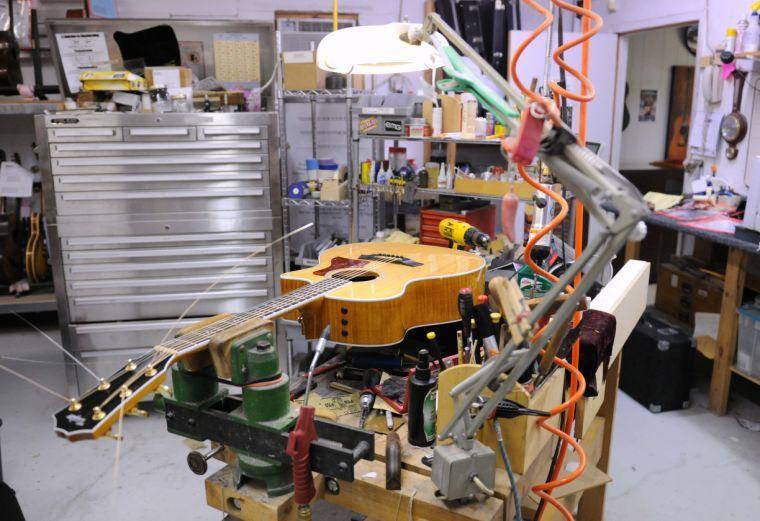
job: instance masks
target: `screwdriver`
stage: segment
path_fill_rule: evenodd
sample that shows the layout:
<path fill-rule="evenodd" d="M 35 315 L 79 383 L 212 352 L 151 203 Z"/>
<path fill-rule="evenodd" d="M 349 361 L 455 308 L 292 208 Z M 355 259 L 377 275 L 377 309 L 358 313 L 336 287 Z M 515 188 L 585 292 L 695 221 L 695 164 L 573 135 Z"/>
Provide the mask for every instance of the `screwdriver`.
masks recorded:
<path fill-rule="evenodd" d="M 361 411 L 360 415 L 359 428 L 364 428 L 366 421 L 371 410 L 373 409 L 375 400 L 375 395 L 372 388 L 380 383 L 381 376 L 379 371 L 373 370 L 367 370 L 364 376 L 364 389 L 360 395 L 360 405 Z"/>
<path fill-rule="evenodd" d="M 436 336 L 435 332 L 431 331 L 426 334 L 426 337 L 429 341 L 430 345 L 430 353 L 435 357 L 439 367 L 439 371 L 442 371 L 446 369 L 446 367 L 443 362 L 441 350 L 436 340 Z"/>

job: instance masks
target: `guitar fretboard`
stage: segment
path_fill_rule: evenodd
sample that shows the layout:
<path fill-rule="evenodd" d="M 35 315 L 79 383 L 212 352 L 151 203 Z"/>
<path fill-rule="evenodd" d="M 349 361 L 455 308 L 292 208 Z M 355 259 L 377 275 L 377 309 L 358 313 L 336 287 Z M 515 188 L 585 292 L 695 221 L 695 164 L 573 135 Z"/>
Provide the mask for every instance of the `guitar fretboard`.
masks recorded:
<path fill-rule="evenodd" d="M 179 352 L 188 349 L 198 348 L 208 343 L 211 337 L 218 333 L 253 319 L 271 320 L 318 299 L 327 293 L 349 283 L 349 279 L 327 278 L 316 283 L 305 285 L 285 295 L 271 299 L 248 311 L 237 314 L 190 333 L 163 343 L 159 346 L 160 350 Z"/>

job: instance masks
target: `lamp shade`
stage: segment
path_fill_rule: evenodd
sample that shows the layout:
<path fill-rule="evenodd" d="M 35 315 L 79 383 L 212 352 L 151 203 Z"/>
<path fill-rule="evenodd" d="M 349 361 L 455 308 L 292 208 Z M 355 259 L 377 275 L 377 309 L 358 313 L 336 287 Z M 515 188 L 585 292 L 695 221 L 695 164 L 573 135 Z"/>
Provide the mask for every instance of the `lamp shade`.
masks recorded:
<path fill-rule="evenodd" d="M 317 66 L 325 71 L 346 74 L 388 74 L 410 72 L 437 68 L 443 66 L 443 62 L 435 48 L 427 42 L 408 43 L 405 36 L 411 32 L 419 31 L 421 24 L 399 23 L 392 23 L 387 25 L 351 27 L 332 32 L 323 38 L 317 49 Z"/>

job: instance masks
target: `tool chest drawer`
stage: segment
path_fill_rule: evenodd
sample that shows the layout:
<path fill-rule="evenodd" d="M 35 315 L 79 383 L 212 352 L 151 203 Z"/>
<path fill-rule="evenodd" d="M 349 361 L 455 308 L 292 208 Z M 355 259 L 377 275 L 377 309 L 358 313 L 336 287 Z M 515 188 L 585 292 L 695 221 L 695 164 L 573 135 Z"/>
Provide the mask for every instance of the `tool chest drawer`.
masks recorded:
<path fill-rule="evenodd" d="M 174 171 L 180 166 L 192 165 L 194 171 L 200 166 L 214 166 L 228 168 L 232 165 L 252 165 L 265 166 L 268 162 L 267 154 L 219 154 L 204 152 L 203 153 L 183 154 L 173 153 L 159 156 L 145 155 L 105 156 L 55 157 L 51 158 L 52 175 L 90 173 L 105 173 L 140 172 L 144 173 Z"/>
<path fill-rule="evenodd" d="M 91 174 L 54 176 L 54 181 L 56 192 L 71 192 L 85 189 L 95 191 L 118 190 L 154 189 L 161 190 L 178 188 L 198 190 L 211 190 L 219 188 L 238 189 L 269 186 L 269 177 L 267 172 L 251 170 L 249 171 L 215 172 L 207 173 L 167 173 L 145 174 Z"/>
<path fill-rule="evenodd" d="M 148 348 L 157 345 L 170 330 L 176 331 L 193 324 L 205 317 L 184 319 L 180 321 L 174 320 L 150 320 L 119 322 L 109 322 L 85 324 L 74 324 L 69 327 L 70 335 L 76 338 L 78 349 L 86 350 Z"/>
<path fill-rule="evenodd" d="M 274 296 L 274 291 L 270 288 L 235 289 L 215 288 L 209 292 L 197 291 L 181 291 L 169 293 L 146 293 L 130 295 L 105 295 L 70 297 L 68 301 L 70 319 L 74 323 L 81 323 L 123 320 L 137 320 L 158 318 L 177 319 L 197 298 L 202 297 L 192 309 L 192 314 L 199 316 L 212 315 L 229 312 L 238 313 L 248 310 Z"/>
<path fill-rule="evenodd" d="M 94 192 L 64 192 L 56 194 L 56 206 L 59 215 L 91 214 L 92 215 L 114 213 L 150 213 L 171 210 L 200 211 L 237 209 L 242 210 L 253 208 L 270 209 L 269 187 L 240 189 L 232 188 L 200 189 L 130 190 L 117 190 Z"/>
<path fill-rule="evenodd" d="M 54 143 L 50 144 L 50 151 L 51 157 L 68 157 L 122 155 L 133 156 L 137 154 L 142 155 L 164 155 L 180 152 L 189 154 L 214 153 L 234 154 L 242 152 L 254 153 L 266 150 L 267 144 L 265 140 L 257 140 L 223 141 L 181 141 L 171 140 L 152 142 L 106 142 Z"/>
<path fill-rule="evenodd" d="M 224 234 L 246 232 L 264 232 L 262 240 L 271 241 L 273 231 L 279 230 L 281 219 L 268 210 L 248 210 L 242 211 L 226 211 L 172 212 L 160 212 L 148 214 L 131 214 L 125 215 L 113 214 L 101 215 L 95 220 L 85 215 L 59 216 L 55 222 L 57 235 L 62 238 L 76 238 L 65 243 L 66 247 L 73 248 L 78 244 L 86 248 L 98 247 L 96 243 L 125 243 L 131 245 L 152 241 L 162 244 L 164 240 L 158 236 L 191 236 L 191 240 L 203 242 L 211 240 L 210 234 Z M 245 235 L 248 240 L 259 240 L 260 235 Z"/>

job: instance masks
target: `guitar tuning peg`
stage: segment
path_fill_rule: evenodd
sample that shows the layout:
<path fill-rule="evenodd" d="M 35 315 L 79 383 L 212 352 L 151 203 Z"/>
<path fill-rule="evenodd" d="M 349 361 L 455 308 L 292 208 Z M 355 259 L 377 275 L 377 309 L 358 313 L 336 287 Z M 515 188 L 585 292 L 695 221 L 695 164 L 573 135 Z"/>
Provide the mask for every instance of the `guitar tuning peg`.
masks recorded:
<path fill-rule="evenodd" d="M 128 410 L 127 410 L 126 414 L 130 416 L 144 417 L 148 417 L 148 412 L 144 410 L 135 407 Z"/>
<path fill-rule="evenodd" d="M 117 441 L 121 441 L 124 439 L 123 435 L 118 435 L 113 433 L 111 429 L 109 429 L 105 434 L 105 436 Z"/>
<path fill-rule="evenodd" d="M 109 389 L 111 385 L 105 378 L 100 378 L 98 387 L 97 388 L 98 391 L 104 391 Z"/>
<path fill-rule="evenodd" d="M 70 401 L 68 408 L 69 412 L 75 412 L 79 411 L 82 407 L 82 404 L 75 398 L 71 398 Z"/>
<path fill-rule="evenodd" d="M 167 398 L 171 398 L 173 397 L 173 393 L 172 388 L 166 385 L 162 385 L 158 388 L 157 392 L 163 396 Z"/>

